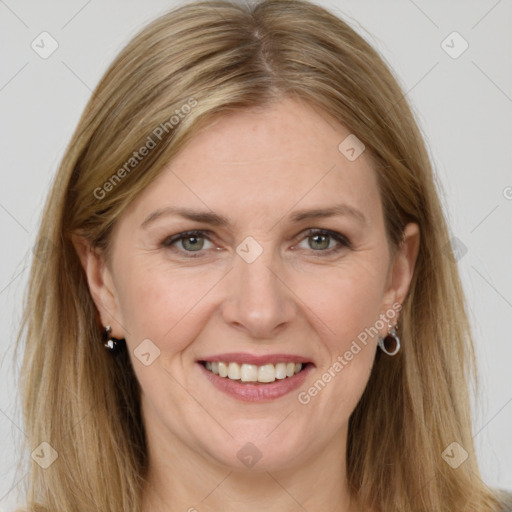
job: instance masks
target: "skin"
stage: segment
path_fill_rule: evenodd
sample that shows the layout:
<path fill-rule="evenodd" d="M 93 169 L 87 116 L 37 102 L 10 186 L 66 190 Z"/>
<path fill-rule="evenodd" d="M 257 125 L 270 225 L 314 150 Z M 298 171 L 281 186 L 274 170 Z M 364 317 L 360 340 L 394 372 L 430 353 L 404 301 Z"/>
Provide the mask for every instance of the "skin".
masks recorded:
<path fill-rule="evenodd" d="M 271 402 L 245 403 L 216 390 L 204 376 L 195 360 L 223 352 L 290 353 L 307 356 L 316 366 L 300 390 L 307 390 L 358 337 L 396 303 L 403 303 L 412 278 L 419 245 L 418 225 L 407 224 L 403 244 L 394 255 L 389 250 L 375 172 L 366 153 L 350 162 L 337 147 L 350 132 L 307 105 L 291 99 L 283 99 L 272 106 L 230 113 L 199 132 L 148 188 L 125 211 L 114 229 L 112 260 L 106 263 L 101 253 L 77 237 L 75 243 L 104 326 L 111 325 L 113 337 L 125 338 L 142 392 L 142 407 L 150 458 L 148 486 L 144 495 L 143 511 L 279 511 L 320 510 L 358 512 L 347 491 L 345 460 L 348 420 L 366 386 L 377 349 L 377 337 L 369 338 L 367 345 L 307 404 L 299 403 L 296 390 Z M 172 205 L 216 212 L 231 219 L 231 226 L 213 226 L 171 215 L 157 219 L 144 230 L 139 225 L 155 209 Z M 311 219 L 294 224 L 288 218 L 296 210 L 322 208 L 341 203 L 350 204 L 366 216 L 366 225 L 349 215 Z M 264 250 L 254 262 L 248 264 L 235 250 L 247 236 L 252 236 Z M 169 236 L 193 229 L 211 229 L 209 239 L 177 241 L 172 248 L 161 244 Z M 147 367 L 133 353 L 143 339 L 151 339 L 161 354 Z M 237 457 L 237 452 L 250 440 L 263 456 L 249 469 Z M 351 247 L 345 247 L 332 238 L 317 238 L 304 232 L 311 227 L 339 232 L 349 239 Z M 201 242 L 200 258 L 188 257 Z M 340 247 L 340 252 L 327 254 L 330 247 Z M 384 337 L 388 330 L 386 325 L 378 332 Z"/>

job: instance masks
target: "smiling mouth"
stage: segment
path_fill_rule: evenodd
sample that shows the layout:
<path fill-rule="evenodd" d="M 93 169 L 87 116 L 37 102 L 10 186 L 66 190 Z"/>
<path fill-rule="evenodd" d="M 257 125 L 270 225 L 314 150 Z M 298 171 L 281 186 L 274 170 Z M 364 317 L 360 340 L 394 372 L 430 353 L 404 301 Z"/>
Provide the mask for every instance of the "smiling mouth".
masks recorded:
<path fill-rule="evenodd" d="M 199 361 L 207 370 L 214 374 L 227 379 L 244 383 L 261 384 L 266 384 L 274 382 L 277 380 L 285 380 L 303 371 L 309 366 L 313 366 L 313 363 L 304 363 L 284 362 L 273 364 L 267 364 L 259 366 L 245 363 L 241 364 L 234 362 L 223 362 Z"/>

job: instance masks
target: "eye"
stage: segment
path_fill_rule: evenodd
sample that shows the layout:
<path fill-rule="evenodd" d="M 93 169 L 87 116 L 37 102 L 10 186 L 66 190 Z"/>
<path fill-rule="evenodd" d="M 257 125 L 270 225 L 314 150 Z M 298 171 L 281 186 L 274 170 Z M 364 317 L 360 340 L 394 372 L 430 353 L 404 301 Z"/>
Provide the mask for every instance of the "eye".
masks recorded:
<path fill-rule="evenodd" d="M 329 254 L 336 253 L 347 247 L 351 247 L 349 240 L 343 235 L 333 231 L 321 229 L 309 229 L 306 233 L 307 236 L 302 240 L 308 241 L 308 247 L 318 253 Z M 338 243 L 338 245 L 330 243 L 334 241 Z"/>
<path fill-rule="evenodd" d="M 164 239 L 161 245 L 164 247 L 170 248 L 177 252 L 186 252 L 188 257 L 199 257 L 201 254 L 190 254 L 193 253 L 201 253 L 206 241 L 213 245 L 204 231 L 199 231 L 195 230 L 180 233 Z M 176 247 L 177 242 L 181 242 L 181 249 Z"/>
<path fill-rule="evenodd" d="M 194 230 L 183 232 L 166 238 L 161 242 L 161 246 L 183 255 L 188 258 L 193 258 L 202 257 L 204 252 L 203 249 L 212 249 L 214 245 L 208 236 L 207 231 L 199 230 Z M 350 241 L 343 235 L 337 232 L 323 229 L 312 229 L 306 230 L 306 235 L 301 241 L 308 240 L 308 248 L 317 253 L 315 256 L 330 255 L 338 252 L 345 248 L 351 248 Z M 205 243 L 211 244 L 209 248 Z M 333 241 L 338 244 L 332 244 Z"/>

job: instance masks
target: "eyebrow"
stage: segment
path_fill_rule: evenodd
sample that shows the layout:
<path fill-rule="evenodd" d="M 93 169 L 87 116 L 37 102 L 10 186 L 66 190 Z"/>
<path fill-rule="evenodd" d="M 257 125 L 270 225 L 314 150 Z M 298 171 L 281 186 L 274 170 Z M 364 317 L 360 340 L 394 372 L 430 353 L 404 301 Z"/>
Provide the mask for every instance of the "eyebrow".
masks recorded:
<path fill-rule="evenodd" d="M 150 224 L 162 216 L 174 215 L 196 222 L 209 224 L 213 226 L 229 226 L 231 223 L 228 218 L 213 212 L 204 211 L 181 207 L 168 207 L 157 209 L 147 216 L 145 220 L 141 224 L 140 228 L 145 229 Z M 349 216 L 355 219 L 365 226 L 368 225 L 367 219 L 361 211 L 347 204 L 340 204 L 329 207 L 316 209 L 307 209 L 295 211 L 289 216 L 289 220 L 295 224 L 304 220 L 338 216 Z"/>

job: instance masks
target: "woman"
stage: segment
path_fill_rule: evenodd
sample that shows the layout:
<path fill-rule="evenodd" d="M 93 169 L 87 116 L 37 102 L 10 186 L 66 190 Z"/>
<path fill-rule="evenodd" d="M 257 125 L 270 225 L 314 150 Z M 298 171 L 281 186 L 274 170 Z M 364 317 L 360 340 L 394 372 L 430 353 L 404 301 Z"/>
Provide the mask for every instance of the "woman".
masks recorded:
<path fill-rule="evenodd" d="M 222 2 L 200 2 L 181 7 L 157 19 L 132 40 L 111 65 L 92 96 L 66 152 L 46 204 L 38 242 L 52 248 L 33 264 L 22 330 L 26 338 L 23 368 L 24 417 L 32 459 L 27 510 L 59 511 L 292 510 L 485 512 L 504 510 L 506 497 L 488 488 L 480 478 L 471 433 L 467 384 L 474 361 L 471 335 L 456 263 L 443 253 L 449 238 L 425 146 L 402 91 L 379 55 L 345 23 L 318 6 L 302 1 L 268 0 L 249 7 Z"/>

